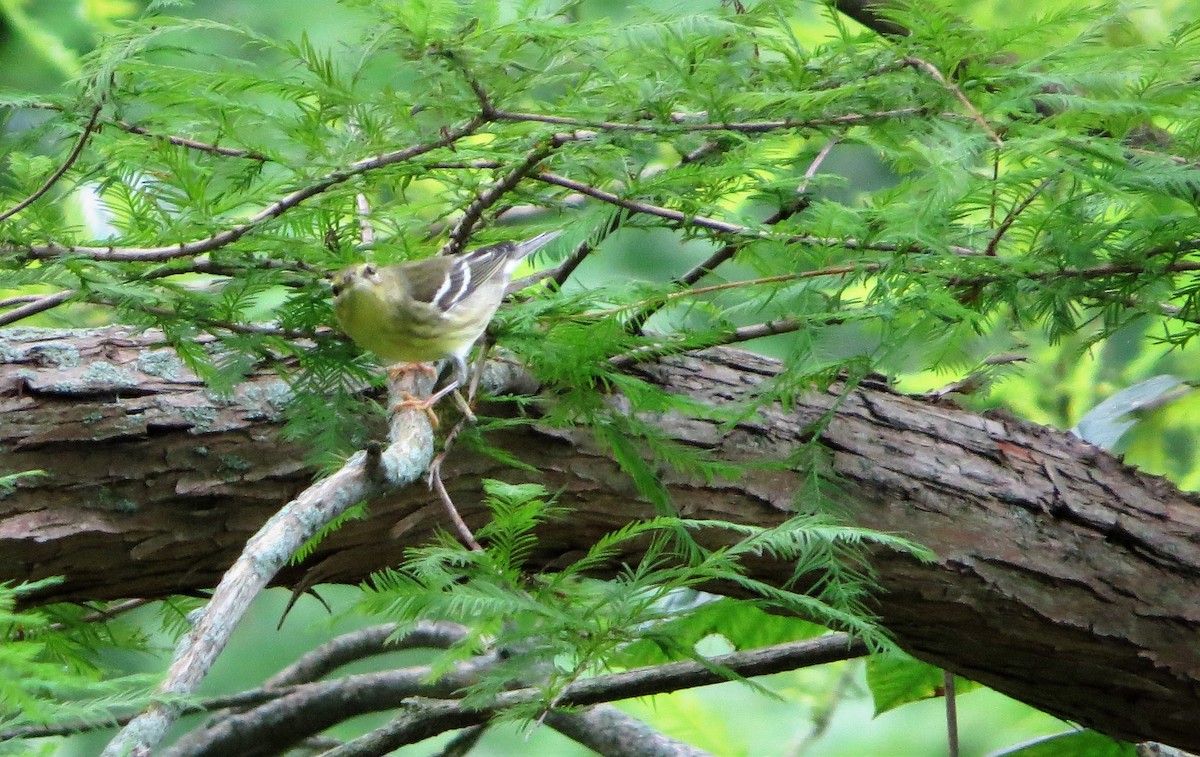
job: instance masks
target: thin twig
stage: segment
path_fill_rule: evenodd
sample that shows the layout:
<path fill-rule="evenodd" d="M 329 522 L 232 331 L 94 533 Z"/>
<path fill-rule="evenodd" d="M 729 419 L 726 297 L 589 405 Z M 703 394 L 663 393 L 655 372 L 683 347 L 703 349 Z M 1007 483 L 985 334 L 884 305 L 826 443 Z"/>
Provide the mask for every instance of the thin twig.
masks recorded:
<path fill-rule="evenodd" d="M 853 266 L 841 266 L 730 282 L 666 293 L 658 297 L 600 310 L 591 310 L 565 317 L 570 319 L 589 320 L 601 319 L 624 313 L 637 308 L 658 309 L 674 300 L 729 290 L 775 283 L 781 283 L 830 276 L 840 276 L 860 272 L 870 273 L 880 269 L 883 264 L 864 264 Z"/>
<path fill-rule="evenodd" d="M 789 753 L 787 757 L 800 757 L 821 739 L 828 729 L 838 708 L 844 700 L 847 694 L 851 689 L 860 666 L 848 661 L 844 664 L 832 691 L 828 695 L 814 710 L 810 730 L 796 745 Z"/>
<path fill-rule="evenodd" d="M 572 190 L 601 201 L 621 207 L 632 212 L 656 216 L 684 226 L 694 226 L 724 233 L 763 236 L 763 234 L 754 232 L 747 227 L 702 216 L 698 216 L 636 200 L 630 200 L 581 182 L 549 172 L 532 173 L 530 177 L 540 181 Z"/>
<path fill-rule="evenodd" d="M 807 244 L 856 250 L 867 250 L 885 252 L 925 252 L 920 248 L 892 243 L 868 243 L 852 237 L 842 238 L 822 237 L 804 234 L 800 235 L 778 236 L 741 225 L 702 216 L 694 215 L 636 200 L 629 200 L 612 193 L 572 179 L 549 172 L 542 172 L 529 175 L 533 179 L 572 190 L 604 202 L 618 206 L 630 211 L 659 217 L 684 227 L 698 227 L 721 233 L 741 235 L 750 238 L 773 239 L 792 244 Z M 955 245 L 947 245 L 946 250 L 959 256 L 975 256 L 980 254 L 978 250 Z"/>
<path fill-rule="evenodd" d="M 1042 180 L 1026 198 L 1012 208 L 997 227 L 995 232 L 985 249 L 984 254 L 990 256 L 996 256 L 998 245 L 1002 237 L 1015 221 L 1017 217 L 1029 207 L 1032 203 L 1045 189 L 1049 184 L 1062 170 Z"/>
<path fill-rule="evenodd" d="M 129 133 L 155 139 L 161 139 L 171 144 L 200 152 L 261 162 L 267 162 L 271 159 L 263 154 L 253 150 L 223 147 L 185 137 L 157 134 L 145 128 L 120 119 L 110 122 L 121 129 Z"/>
<path fill-rule="evenodd" d="M 785 204 L 761 222 L 766 226 L 773 226 L 803 210 L 808 204 L 806 196 L 810 182 L 835 145 L 840 141 L 840 137 L 834 136 L 823 145 L 805 172 L 803 180 L 796 190 L 796 199 Z M 733 257 L 742 246 L 735 243 L 730 243 L 723 246 L 708 258 L 698 264 L 675 280 L 675 285 L 688 287 L 692 286 L 719 266 Z M 665 301 L 657 306 L 652 306 L 629 321 L 626 327 L 630 333 L 641 333 L 647 320 L 667 303 Z"/>
<path fill-rule="evenodd" d="M 479 80 L 467 66 L 458 52 L 444 47 L 438 47 L 435 51 L 451 63 L 454 68 L 461 74 L 479 103 L 481 115 L 487 120 L 493 120 L 497 112 L 490 96 Z"/>
<path fill-rule="evenodd" d="M 923 108 L 900 108 L 891 110 L 868 113 L 854 113 L 812 119 L 788 119 L 754 122 L 689 122 L 690 114 L 673 115 L 671 123 L 638 123 L 607 121 L 598 121 L 553 115 L 496 110 L 492 114 L 494 121 L 534 122 L 605 131 L 626 131 L 657 134 L 679 132 L 728 131 L 751 134 L 791 129 L 799 129 L 854 125 L 866 122 L 926 114 L 927 110 Z"/>
<path fill-rule="evenodd" d="M 441 467 L 458 436 L 472 419 L 465 414 L 447 433 L 442 442 L 442 449 L 433 459 L 428 469 L 427 484 L 435 492 L 453 524 L 461 542 L 474 552 L 483 552 L 482 548 L 461 516 L 446 489 L 441 474 Z M 480 360 L 468 381 L 468 402 L 473 401 L 482 369 L 482 362 L 486 356 L 487 347 L 486 342 L 481 347 Z"/>
<path fill-rule="evenodd" d="M 115 603 L 109 607 L 99 608 L 69 624 L 62 622 L 54 623 L 47 627 L 49 631 L 62 631 L 70 628 L 77 624 L 88 624 L 100 622 L 106 622 L 115 618 L 120 615 L 156 601 L 148 598 L 134 598 Z"/>
<path fill-rule="evenodd" d="M 964 105 L 972 119 L 976 121 L 984 130 L 995 145 L 1002 148 L 1004 143 L 992 127 L 956 84 L 950 81 L 931 63 L 915 56 L 908 56 L 903 59 L 910 66 L 923 70 L 948 90 Z"/>
<path fill-rule="evenodd" d="M 70 289 L 35 298 L 18 307 L 13 308 L 0 314 L 0 326 L 5 326 L 54 308 L 66 301 L 76 294 L 78 290 Z"/>
<path fill-rule="evenodd" d="M 185 266 L 168 266 L 133 276 L 130 280 L 147 281 L 171 276 L 194 273 L 203 273 L 216 276 L 235 277 L 250 269 L 275 269 L 287 266 L 301 270 L 314 271 L 313 267 L 298 261 L 257 260 L 251 266 L 232 266 L 214 262 L 206 257 L 202 257 Z M 80 293 L 75 289 L 68 289 L 48 295 L 25 295 L 0 301 L 0 309 L 10 305 L 22 304 L 10 310 L 0 313 L 0 326 L 6 326 L 63 304 Z M 196 318 L 197 323 L 238 333 L 258 334 L 294 338 L 311 338 L 314 334 L 296 330 L 287 330 L 263 324 L 251 324 L 202 318 Z M 136 308 L 159 317 L 174 317 L 174 311 L 155 306 Z M 93 297 L 83 302 L 111 307 L 117 306 L 115 301 Z M 283 286 L 295 287 L 305 285 L 303 280 L 281 282 Z"/>
<path fill-rule="evenodd" d="M 478 542 L 470 529 L 462 518 L 446 489 L 441 476 L 441 460 L 445 454 L 444 450 L 431 465 L 429 469 L 428 479 L 430 487 L 437 495 L 443 507 L 454 526 L 460 540 L 471 550 L 475 552 L 483 552 L 483 548 Z"/>
<path fill-rule="evenodd" d="M 627 216 L 619 209 L 614 211 L 606 224 L 587 239 L 579 243 L 571 252 L 554 270 L 550 278 L 556 287 L 561 287 L 574 272 L 602 241 L 618 230 L 624 222 Z"/>
<path fill-rule="evenodd" d="M 1162 266 L 1152 266 L 1144 262 L 1135 264 L 1125 263 L 1120 264 L 1110 263 L 1087 268 L 1070 268 L 1022 273 L 1021 278 L 1030 281 L 1043 281 L 1048 279 L 1067 278 L 1094 279 L 1112 275 L 1156 273 L 1176 273 L 1200 271 L 1200 261 L 1181 260 Z M 947 280 L 947 286 L 955 287 L 970 286 L 980 286 L 1004 280 L 1009 276 L 1001 274 L 982 274 L 968 277 L 952 277 Z"/>
<path fill-rule="evenodd" d="M 98 104 L 93 107 L 92 113 L 70 153 L 61 165 L 44 181 L 42 185 L 31 194 L 8 210 L 0 214 L 0 222 L 4 221 L 31 205 L 48 192 L 66 173 L 78 159 L 95 128 L 102 106 Z"/>
<path fill-rule="evenodd" d="M 154 139 L 161 139 L 175 145 L 198 151 L 230 157 L 243 158 L 263 162 L 270 161 L 268 157 L 255 151 L 223 147 L 217 145 L 179 136 L 159 134 L 127 121 L 117 119 L 101 121 L 100 128 L 111 125 L 129 133 Z M 36 102 L 21 106 L 34 109 L 64 112 L 64 108 L 55 104 L 46 102 Z"/>
<path fill-rule="evenodd" d="M 948 757 L 959 757 L 959 742 L 958 723 L 954 674 L 948 670 L 943 670 L 944 692 L 948 747 Z"/>
<path fill-rule="evenodd" d="M 618 369 L 625 369 L 637 364 L 655 359 L 664 355 L 678 352 L 744 342 L 768 336 L 793 332 L 814 324 L 811 320 L 798 318 L 783 318 L 733 329 L 714 339 L 707 341 L 702 345 L 688 346 L 663 342 L 642 346 L 617 355 L 609 359 L 609 364 Z M 822 318 L 822 325 L 834 325 L 844 322 L 844 317 Z"/>

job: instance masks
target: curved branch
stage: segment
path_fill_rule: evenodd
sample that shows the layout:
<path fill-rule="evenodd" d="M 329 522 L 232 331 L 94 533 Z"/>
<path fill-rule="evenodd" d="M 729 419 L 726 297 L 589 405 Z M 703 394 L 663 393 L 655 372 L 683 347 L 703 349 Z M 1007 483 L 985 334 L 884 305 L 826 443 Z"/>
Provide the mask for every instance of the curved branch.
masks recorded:
<path fill-rule="evenodd" d="M 111 125 L 132 134 L 149 138 L 165 140 L 171 144 L 189 149 L 228 157 L 241 158 L 264 162 L 270 160 L 267 156 L 252 150 L 222 147 L 218 145 L 180 136 L 159 134 L 146 128 L 121 119 L 100 122 L 100 127 Z M 33 109 L 60 112 L 66 110 L 61 106 L 47 102 L 33 102 L 22 106 Z"/>
<path fill-rule="evenodd" d="M 466 628 L 453 623 L 422 621 L 398 639 L 390 640 L 397 630 L 397 625 L 392 623 L 373 626 L 341 635 L 308 652 L 264 683 L 264 688 L 275 688 L 314 681 L 344 665 L 375 655 L 408 649 L 423 648 L 446 649 L 463 639 L 467 632 Z"/>

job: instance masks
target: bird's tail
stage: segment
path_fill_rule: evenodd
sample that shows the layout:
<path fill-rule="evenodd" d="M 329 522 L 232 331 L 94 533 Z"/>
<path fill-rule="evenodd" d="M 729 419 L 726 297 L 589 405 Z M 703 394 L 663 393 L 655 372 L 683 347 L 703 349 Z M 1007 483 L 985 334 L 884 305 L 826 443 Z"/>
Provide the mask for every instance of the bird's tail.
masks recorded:
<path fill-rule="evenodd" d="M 509 259 L 515 261 L 520 260 L 541 248 L 562 234 L 562 230 L 554 230 L 539 234 L 529 239 L 515 243 L 512 251 L 509 255 Z"/>

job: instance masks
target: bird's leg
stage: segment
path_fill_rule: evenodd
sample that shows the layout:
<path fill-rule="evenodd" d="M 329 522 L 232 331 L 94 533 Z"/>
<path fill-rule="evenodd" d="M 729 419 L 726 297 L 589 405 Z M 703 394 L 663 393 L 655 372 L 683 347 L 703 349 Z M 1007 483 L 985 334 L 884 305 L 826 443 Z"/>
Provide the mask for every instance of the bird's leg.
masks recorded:
<path fill-rule="evenodd" d="M 401 390 L 396 392 L 401 400 L 390 407 L 389 413 L 395 413 L 401 410 L 417 410 L 423 412 L 428 416 L 431 427 L 435 429 L 441 424 L 432 409 L 433 404 L 440 398 L 436 395 L 428 399 L 420 399 L 407 391 Z M 427 363 L 401 363 L 389 366 L 386 370 L 390 380 L 394 383 L 405 375 L 416 373 L 421 373 L 436 377 L 437 371 L 435 367 Z"/>
<path fill-rule="evenodd" d="M 386 372 L 390 379 L 394 381 L 408 373 L 418 372 L 436 378 L 439 373 L 433 364 L 427 363 L 397 363 L 387 367 Z"/>
<path fill-rule="evenodd" d="M 450 381 L 427 398 L 421 400 L 405 390 L 398 393 L 402 399 L 390 408 L 390 412 L 394 413 L 400 410 L 418 410 L 427 414 L 434 429 L 438 428 L 440 423 L 432 408 L 448 394 L 452 394 L 456 405 L 470 423 L 478 422 L 468 402 L 463 396 L 460 389 L 466 379 L 466 365 L 460 358 L 454 358 L 452 377 Z M 405 363 L 391 366 L 387 369 L 389 377 L 394 381 L 405 374 L 418 371 L 436 377 L 440 373 L 429 363 Z"/>

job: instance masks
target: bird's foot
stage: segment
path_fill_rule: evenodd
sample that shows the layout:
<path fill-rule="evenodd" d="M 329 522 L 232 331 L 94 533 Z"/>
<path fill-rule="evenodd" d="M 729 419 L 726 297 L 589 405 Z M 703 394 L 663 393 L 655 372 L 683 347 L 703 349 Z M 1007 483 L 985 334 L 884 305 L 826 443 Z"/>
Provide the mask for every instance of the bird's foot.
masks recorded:
<path fill-rule="evenodd" d="M 440 398 L 439 393 L 425 399 L 418 398 L 408 392 L 399 392 L 401 400 L 391 406 L 389 413 L 393 414 L 403 410 L 414 410 L 423 412 L 427 415 L 431 428 L 436 429 L 440 426 L 440 422 L 432 407 Z"/>

